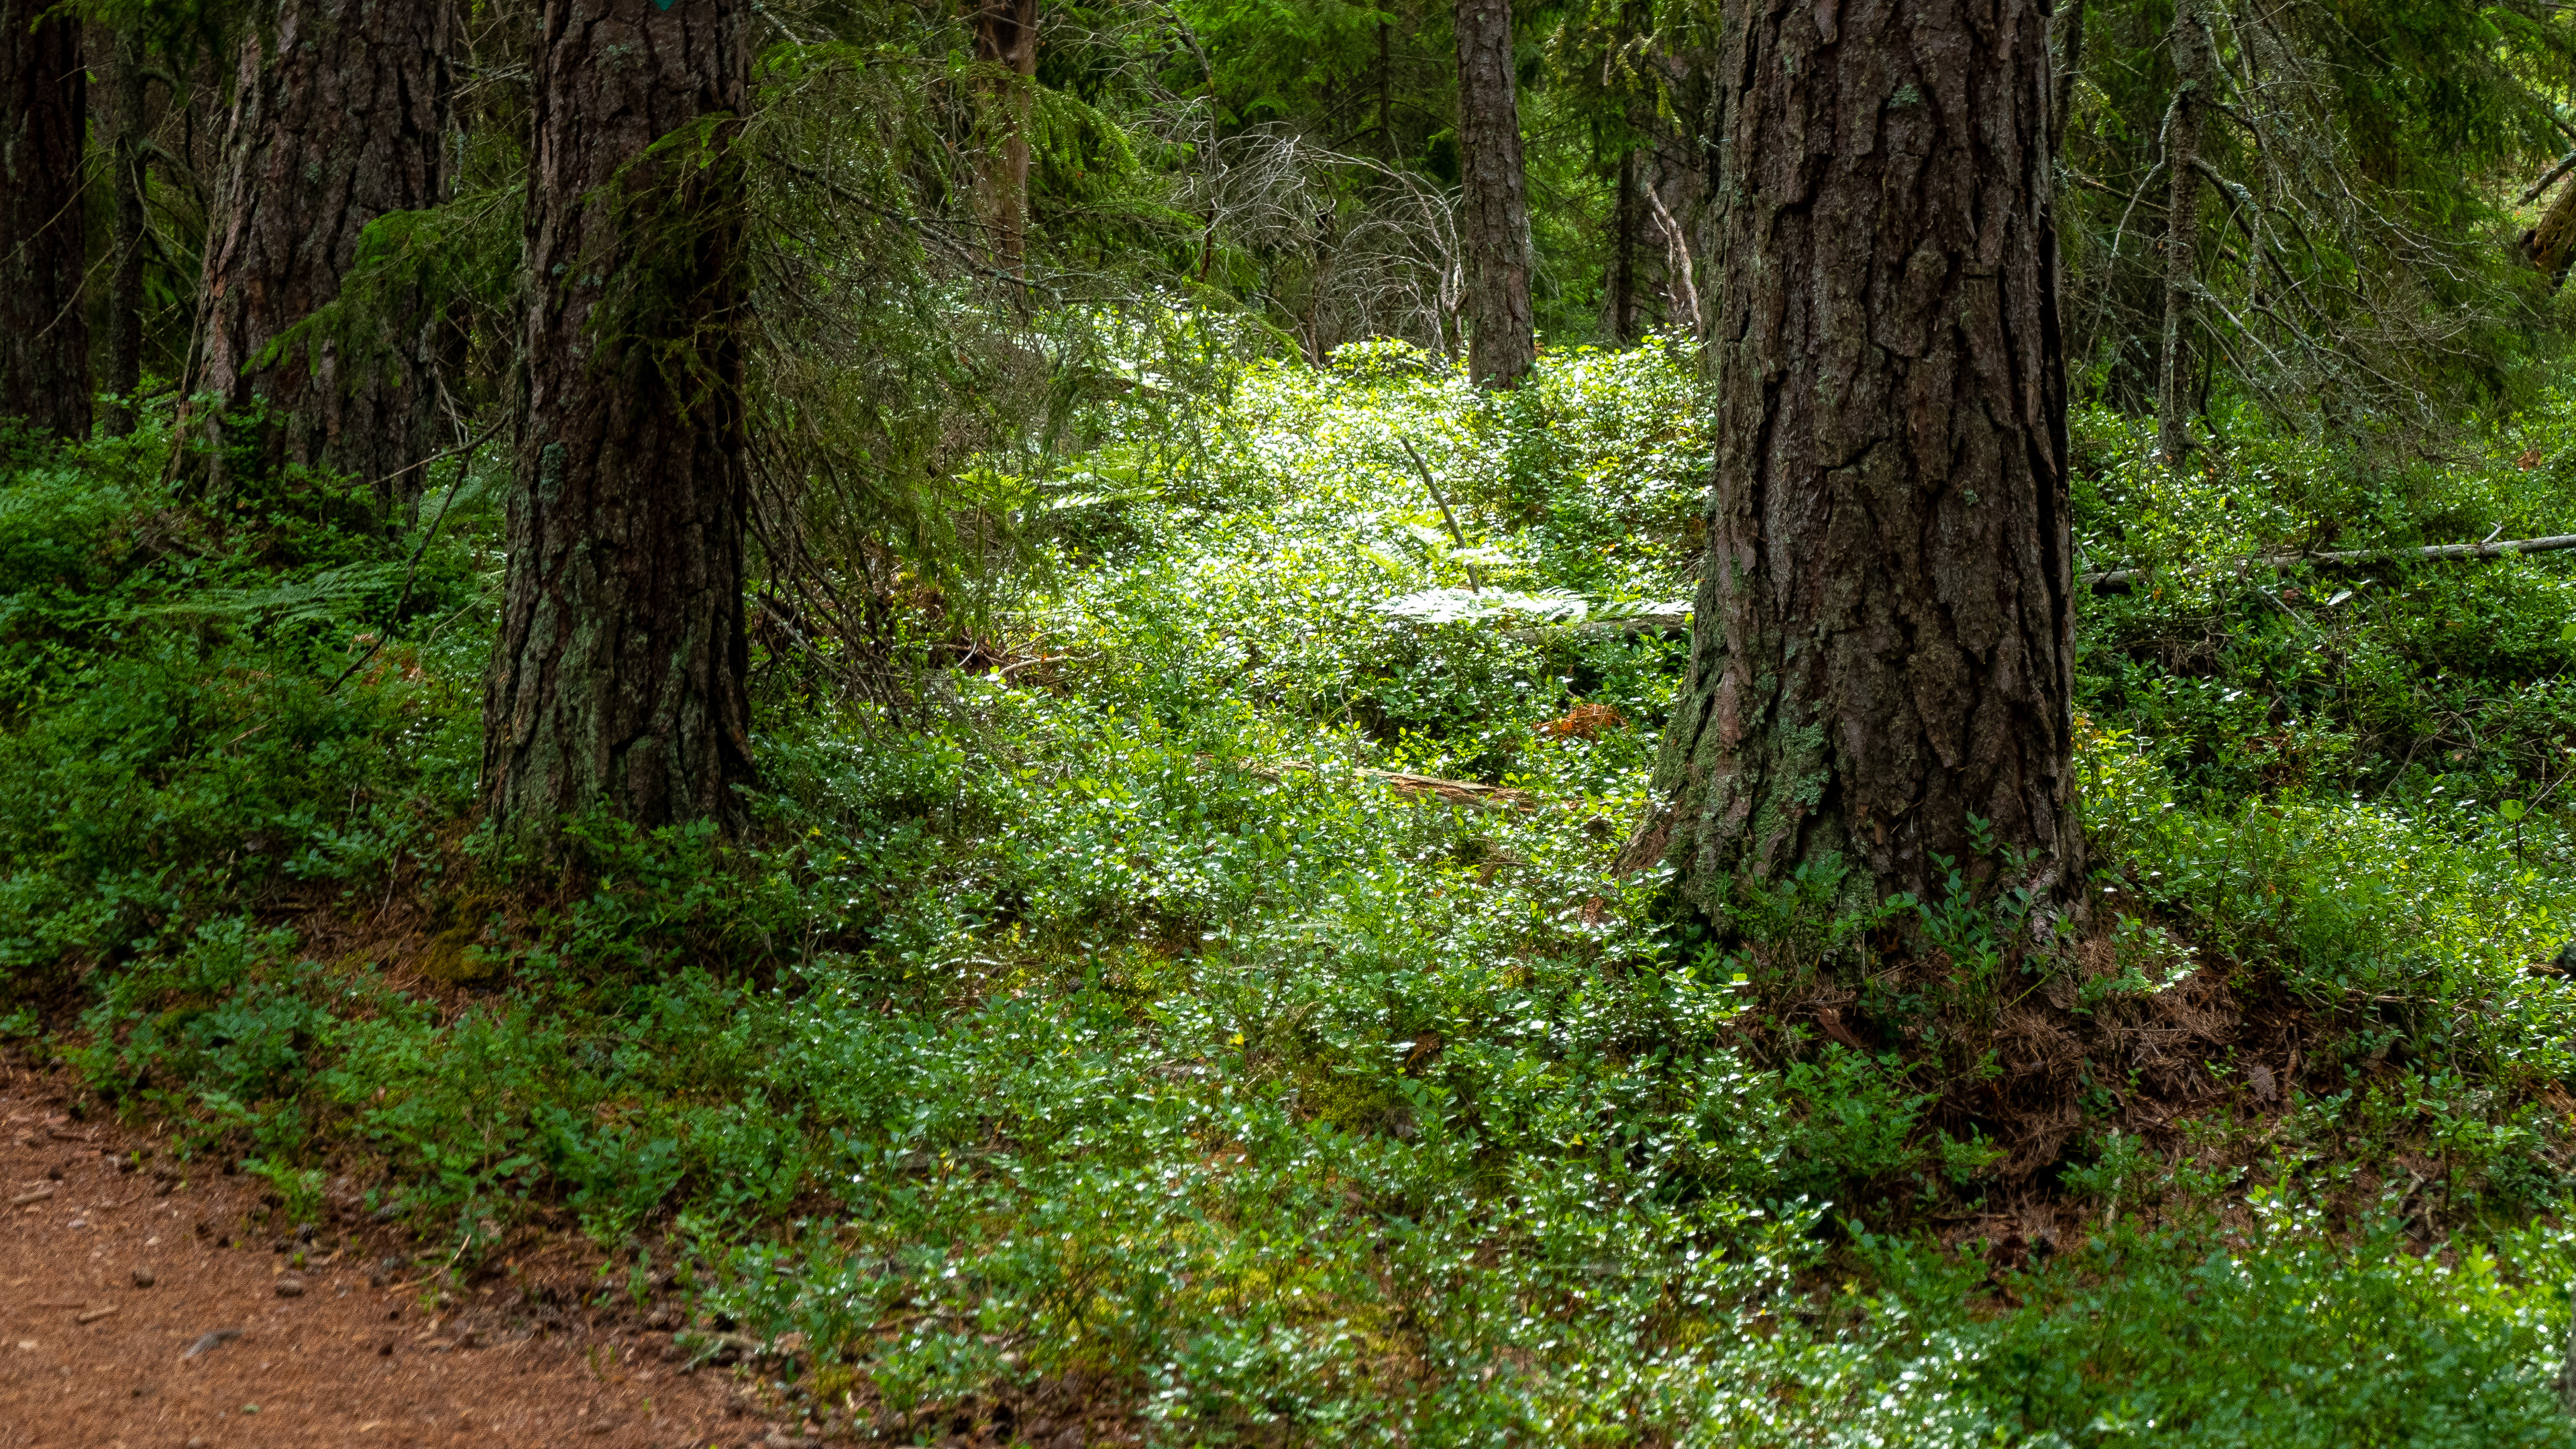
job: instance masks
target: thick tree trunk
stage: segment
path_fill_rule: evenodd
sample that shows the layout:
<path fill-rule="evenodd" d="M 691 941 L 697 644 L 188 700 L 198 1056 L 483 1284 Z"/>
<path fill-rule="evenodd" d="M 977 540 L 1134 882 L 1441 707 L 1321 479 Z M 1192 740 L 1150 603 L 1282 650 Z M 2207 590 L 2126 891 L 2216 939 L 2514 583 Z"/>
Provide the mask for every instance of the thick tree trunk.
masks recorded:
<path fill-rule="evenodd" d="M 1517 109 L 1513 22 L 1509 0 L 1458 0 L 1456 16 L 1463 204 L 1462 241 L 1466 254 L 1470 376 L 1478 387 L 1514 387 L 1535 365 L 1534 323 L 1531 302 L 1532 246 Z"/>
<path fill-rule="evenodd" d="M 1663 803 L 1625 853 L 1631 866 L 1672 861 L 1685 899 L 1719 923 L 1744 892 L 1818 871 L 1848 907 L 1903 892 L 1938 900 L 1947 884 L 1941 855 L 1986 877 L 2004 862 L 2043 896 L 2072 891 L 2084 864 L 2071 769 L 2071 593 L 2064 379 L 2047 145 L 2050 95 L 2046 0 L 1893 0 L 1877 5 L 1754 0 L 1726 49 L 1719 289 L 1712 314 L 1718 452 L 1689 678 L 1664 739 L 1656 778 Z M 1978 862 L 1975 843 L 1989 828 L 1999 861 Z"/>
<path fill-rule="evenodd" d="M 356 327 L 269 354 L 279 335 L 337 297 L 355 262 L 364 226 L 388 212 L 428 208 L 443 199 L 452 90 L 448 76 L 451 8 L 445 0 L 285 0 L 270 31 L 245 42 L 226 144 L 225 170 L 212 205 L 201 292 L 205 346 L 202 385 L 234 411 L 265 404 L 257 450 L 267 466 L 294 462 L 371 481 L 385 510 L 408 512 L 423 483 L 417 464 L 438 450 L 438 413 L 434 367 L 446 323 L 423 296 L 399 293 Z"/>
<path fill-rule="evenodd" d="M 111 100 L 109 155 L 114 218 L 106 310 L 106 366 L 99 384 L 105 393 L 130 400 L 141 386 L 146 218 L 145 154 L 147 95 L 145 48 L 139 29 L 129 25 L 117 35 L 109 77 Z M 113 406 L 103 429 L 114 436 L 129 433 L 138 421 L 134 407 Z"/>
<path fill-rule="evenodd" d="M 2164 309 L 2160 346 L 2157 406 L 2159 450 L 2168 465 L 2179 465 L 2190 446 L 2188 423 L 2193 410 L 2191 350 L 2195 325 L 2201 178 L 2198 172 L 2201 129 L 2215 75 L 2210 35 L 2196 0 L 2179 0 L 2168 40 L 2179 80 L 2168 126 L 2165 150 L 2169 184 Z"/>
<path fill-rule="evenodd" d="M 741 340 L 743 179 L 730 150 L 748 88 L 747 0 L 547 0 L 538 50 L 527 242 L 527 408 L 507 520 L 508 580 L 487 695 L 483 786 L 490 817 L 507 832 L 542 841 L 561 815 L 602 807 L 642 826 L 709 817 L 735 824 L 742 809 L 733 787 L 750 780 L 743 550 L 748 496 Z"/>
<path fill-rule="evenodd" d="M 41 432 L 68 438 L 86 437 L 91 417 L 86 318 L 80 305 L 85 243 L 80 190 L 87 99 L 78 20 L 58 15 L 38 22 L 52 7 L 50 0 L 0 0 L 0 419 L 20 419 Z"/>
<path fill-rule="evenodd" d="M 975 15 L 978 60 L 1007 70 L 1013 79 L 999 83 L 992 98 L 997 134 L 982 167 L 986 219 L 993 236 L 993 251 L 997 268 L 1016 277 L 1024 266 L 1027 199 L 1031 157 L 1027 137 L 1032 86 L 1036 70 L 1039 16 L 1037 0 L 981 0 Z"/>

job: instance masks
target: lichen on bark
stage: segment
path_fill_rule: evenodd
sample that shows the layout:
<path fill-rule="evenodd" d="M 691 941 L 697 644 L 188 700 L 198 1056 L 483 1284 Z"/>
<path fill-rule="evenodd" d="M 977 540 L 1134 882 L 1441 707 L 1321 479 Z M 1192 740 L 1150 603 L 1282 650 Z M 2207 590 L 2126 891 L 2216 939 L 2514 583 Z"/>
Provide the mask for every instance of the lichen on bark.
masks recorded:
<path fill-rule="evenodd" d="M 752 780 L 745 673 L 744 536 L 748 503 L 740 337 L 743 181 L 730 149 L 749 85 L 743 0 L 550 0 L 540 34 L 527 238 L 527 403 L 507 521 L 509 571 L 487 692 L 483 789 L 495 827 L 549 846 L 563 817 L 601 808 L 645 827 L 697 818 L 739 823 L 738 786 Z"/>
<path fill-rule="evenodd" d="M 1952 865 L 1987 878 L 2011 862 L 2042 896 L 2067 896 L 2084 869 L 2072 774 L 2072 581 L 2067 509 L 2065 397 L 2047 141 L 2051 85 L 2044 0 L 1904 0 L 1874 5 L 1756 0 L 1742 8 L 1726 35 L 1721 248 L 1727 265 L 1711 317 L 1717 444 L 1690 673 L 1661 746 L 1657 807 L 1623 856 L 1631 868 L 1669 861 L 1682 900 L 1714 922 L 1803 869 L 1839 878 L 1843 907 L 1863 909 L 1902 892 L 1937 900 Z"/>

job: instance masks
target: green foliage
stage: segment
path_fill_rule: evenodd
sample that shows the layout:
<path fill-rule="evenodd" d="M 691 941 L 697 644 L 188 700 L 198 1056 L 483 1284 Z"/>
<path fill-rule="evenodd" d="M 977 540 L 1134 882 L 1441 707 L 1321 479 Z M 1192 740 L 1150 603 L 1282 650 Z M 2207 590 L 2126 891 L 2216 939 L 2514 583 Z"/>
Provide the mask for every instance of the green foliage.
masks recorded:
<path fill-rule="evenodd" d="M 524 1216 L 561 1211 L 611 1255 L 667 1258 L 707 1309 L 810 1345 L 800 1390 L 940 1433 L 1046 1381 L 1110 1385 L 1153 1442 L 1868 1444 L 2564 1443 L 2552 1382 L 2569 1250 L 2544 1223 L 2575 1188 L 2555 1092 L 2575 1068 L 2576 990 L 2547 963 L 2576 927 L 2556 755 L 2428 761 L 2389 701 L 2453 689 L 2537 730 L 2565 665 L 2556 565 L 2543 558 L 2352 577 L 2187 574 L 2215 558 L 2294 545 L 2339 518 L 2346 547 L 2438 537 L 2463 513 L 2550 517 L 2556 473 L 2517 461 L 2564 424 L 2556 411 L 2514 425 L 2485 462 L 2379 477 L 2256 429 L 2182 478 L 2146 466 L 2133 428 L 2090 416 L 2078 528 L 2091 561 L 2156 564 L 2154 584 L 2083 612 L 2083 802 L 2101 873 L 2092 934 L 2065 937 L 1967 859 L 1941 898 L 1850 908 L 1831 870 L 1746 900 L 1725 952 L 1683 938 L 1658 912 L 1659 877 L 1613 873 L 1686 652 L 1678 639 L 1488 618 L 1492 595 L 1542 603 L 1688 598 L 1701 458 L 1689 367 L 1665 348 L 1550 352 L 1533 387 L 1484 400 L 1435 356 L 1380 343 L 1319 369 L 1260 363 L 1202 389 L 1097 389 L 1071 405 L 1059 455 L 985 453 L 973 467 L 1036 561 L 990 603 L 972 667 L 917 675 L 895 706 L 774 689 L 752 837 L 573 820 L 578 869 L 539 875 L 468 829 L 494 523 L 475 467 L 443 475 L 451 522 L 418 558 L 322 482 L 248 477 L 220 533 L 160 491 L 162 437 L 32 457 L 0 482 L 0 666 L 26 682 L 0 735 L 0 1034 L 43 1037 L 104 1098 L 265 1179 L 284 1219 L 326 1211 L 343 1176 L 471 1274 Z M 2302 1067 L 2214 1046 L 2192 1101 L 2149 1103 L 2127 1055 L 2084 1060 L 2053 1173 L 2054 1253 L 2006 1243 L 2015 1123 L 1978 1105 L 2011 1020 L 2058 990 L 2070 1031 L 2147 1022 L 2210 983 L 2298 1023 Z M 1856 1047 L 1825 1028 L 1822 1001 L 1919 1031 Z M 1510 788 L 1487 805 L 1390 787 L 1407 770 Z M 2309 700 L 2299 775 L 2253 744 Z M 1405 598 L 1460 599 L 1475 566 L 1479 618 L 1409 618 Z M 1937 970 L 1881 955 L 1898 926 L 1934 946 Z"/>

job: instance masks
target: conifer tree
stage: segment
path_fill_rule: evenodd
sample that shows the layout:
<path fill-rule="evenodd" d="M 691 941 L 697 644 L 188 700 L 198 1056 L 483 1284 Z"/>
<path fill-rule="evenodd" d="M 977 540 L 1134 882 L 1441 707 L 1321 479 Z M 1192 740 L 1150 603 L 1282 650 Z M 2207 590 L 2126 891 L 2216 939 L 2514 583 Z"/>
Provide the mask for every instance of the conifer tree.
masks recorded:
<path fill-rule="evenodd" d="M 2046 0 L 1896 0 L 1880 6 L 1753 0 L 1723 64 L 1726 175 L 1713 332 L 1717 453 L 1690 673 L 1663 741 L 1656 781 L 1665 801 L 1627 851 L 1631 865 L 1671 860 L 1684 896 L 1710 918 L 1800 872 L 1836 883 L 1841 905 L 1871 905 L 1899 891 L 1938 900 L 1949 860 L 1977 872 L 2010 867 L 2043 898 L 2074 889 L 2085 859 L 2073 797 L 2071 598 L 2065 394 L 2047 137 L 2051 83 Z"/>
<path fill-rule="evenodd" d="M 977 60 L 1008 73 L 1008 80 L 995 79 L 989 99 L 996 133 L 982 167 L 985 221 L 991 229 L 993 255 L 999 269 L 1017 276 L 1025 263 L 1026 219 L 1031 156 L 1027 132 L 1038 53 L 1038 0 L 982 0 L 974 13 Z"/>
<path fill-rule="evenodd" d="M 1456 16 L 1463 209 L 1461 239 L 1466 256 L 1470 375 L 1481 388 L 1512 388 L 1535 366 L 1534 323 L 1530 291 L 1533 257 L 1517 98 L 1513 24 L 1510 0 L 1458 0 Z"/>
<path fill-rule="evenodd" d="M 749 84 L 747 0 L 547 0 L 537 46 L 525 261 L 525 412 L 507 518 L 508 576 L 486 699 L 483 792 L 491 821 L 519 837 L 544 839 L 563 815 L 602 807 L 640 825 L 740 816 L 733 787 L 750 779 L 743 587 L 747 484 L 742 342 L 743 178 L 733 150 Z"/>
<path fill-rule="evenodd" d="M 84 262 L 84 228 L 79 196 L 87 98 L 78 20 L 55 13 L 49 0 L 0 0 L 0 419 L 20 419 L 41 432 L 73 438 L 87 435 L 90 419 L 86 324 L 79 302 Z"/>
<path fill-rule="evenodd" d="M 268 464 L 300 463 L 369 480 L 387 511 L 405 507 L 422 486 L 417 464 L 436 451 L 440 425 L 432 374 L 441 321 L 417 294 L 388 297 L 357 325 L 286 344 L 281 336 L 338 296 L 356 261 L 365 226 L 390 212 L 425 209 L 443 200 L 451 89 L 447 72 L 452 10 L 449 0 L 285 0 L 272 24 L 244 36 L 222 175 L 210 215 L 200 303 L 205 338 L 201 386 L 223 398 L 228 412 L 264 405 L 257 450 Z"/>

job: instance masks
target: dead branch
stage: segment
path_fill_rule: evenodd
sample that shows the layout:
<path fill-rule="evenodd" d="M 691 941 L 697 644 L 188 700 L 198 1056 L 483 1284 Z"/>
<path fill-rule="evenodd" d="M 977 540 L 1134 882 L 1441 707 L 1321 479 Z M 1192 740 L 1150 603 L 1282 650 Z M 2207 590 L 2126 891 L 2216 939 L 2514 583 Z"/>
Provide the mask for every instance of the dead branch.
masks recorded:
<path fill-rule="evenodd" d="M 2472 544 L 2449 544 L 2410 549 L 2351 550 L 2250 557 L 2216 564 L 2171 570 L 2166 577 L 2185 578 L 2223 572 L 2280 571 L 2303 565 L 2362 565 L 2386 562 L 2422 562 L 2491 559 L 2511 555 L 2576 550 L 2576 534 Z M 2124 593 L 2158 575 L 2154 569 L 2133 568 L 2083 574 L 2077 582 L 2098 593 Z"/>
<path fill-rule="evenodd" d="M 1405 794 L 1432 795 L 1453 805 L 1530 810 L 1540 807 L 1524 790 L 1355 766 L 1351 772 Z M 1310 761 L 1291 759 L 1268 764 L 1244 765 L 1247 772 L 1273 781 L 1290 772 L 1317 773 L 1317 767 Z"/>

